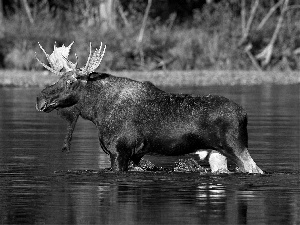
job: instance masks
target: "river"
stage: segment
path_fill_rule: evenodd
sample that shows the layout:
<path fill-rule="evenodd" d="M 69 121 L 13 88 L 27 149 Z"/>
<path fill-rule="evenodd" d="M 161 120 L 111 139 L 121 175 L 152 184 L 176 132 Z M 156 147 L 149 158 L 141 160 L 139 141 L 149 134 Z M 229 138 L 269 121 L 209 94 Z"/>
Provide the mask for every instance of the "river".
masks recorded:
<path fill-rule="evenodd" d="M 0 223 L 5 224 L 171 224 L 300 224 L 300 174 L 299 141 L 300 119 L 299 85 L 258 85 L 256 86 L 219 86 L 175 88 L 161 88 L 169 92 L 199 94 L 218 94 L 229 98 L 243 106 L 248 112 L 249 151 L 258 166 L 266 171 L 266 175 L 232 174 L 215 175 L 211 174 L 201 174 L 194 172 L 130 172 L 118 174 L 102 170 L 110 166 L 109 157 L 99 148 L 96 129 L 90 121 L 79 120 L 74 133 L 70 154 L 62 153 L 61 149 L 67 125 L 54 111 L 48 114 L 36 111 L 35 106 L 36 96 L 40 90 L 36 88 L 0 88 Z M 164 168 L 171 168 L 180 157 L 171 157 L 149 156 L 147 159 Z M 196 157 L 192 155 L 184 157 Z"/>

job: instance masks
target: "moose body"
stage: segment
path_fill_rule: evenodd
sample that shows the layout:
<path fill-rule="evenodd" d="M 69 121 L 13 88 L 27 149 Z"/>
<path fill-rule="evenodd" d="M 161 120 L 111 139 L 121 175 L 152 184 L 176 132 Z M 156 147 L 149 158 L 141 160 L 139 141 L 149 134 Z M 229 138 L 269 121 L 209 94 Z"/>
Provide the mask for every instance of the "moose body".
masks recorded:
<path fill-rule="evenodd" d="M 224 97 L 212 95 L 194 97 L 190 95 L 172 94 L 164 92 L 149 82 L 139 82 L 127 78 L 123 78 L 101 73 L 92 73 L 87 80 L 76 80 L 71 84 L 67 75 L 63 77 L 55 84 L 43 90 L 37 100 L 37 108 L 42 111 L 49 112 L 56 108 L 62 117 L 69 121 L 68 132 L 65 141 L 64 148 L 68 150 L 74 127 L 79 115 L 83 118 L 92 121 L 97 127 L 101 148 L 111 157 L 111 166 L 113 170 L 127 171 L 130 159 L 137 165 L 144 154 L 173 155 L 181 155 L 195 152 L 201 149 L 207 149 L 216 150 L 236 163 L 243 172 L 261 172 L 250 156 L 247 149 L 248 138 L 247 133 L 247 116 L 245 112 L 240 106 Z M 54 103 L 50 101 L 54 99 L 52 92 L 56 96 Z"/>
<path fill-rule="evenodd" d="M 111 167 L 114 171 L 127 171 L 130 159 L 137 165 L 145 154 L 170 155 L 181 155 L 196 152 L 200 150 L 213 150 L 230 159 L 239 167 L 242 172 L 259 173 L 264 173 L 255 163 L 248 152 L 247 116 L 245 111 L 237 104 L 224 97 L 214 95 L 196 96 L 166 93 L 149 82 L 141 82 L 125 78 L 112 76 L 108 74 L 91 72 L 81 75 L 79 70 L 75 69 L 64 73 L 55 84 L 47 87 L 38 95 L 36 107 L 39 111 L 50 112 L 56 108 L 60 115 L 69 122 L 68 130 L 63 149 L 69 150 L 73 131 L 77 120 L 79 116 L 93 122 L 97 128 L 100 145 L 104 152 L 110 155 Z"/>

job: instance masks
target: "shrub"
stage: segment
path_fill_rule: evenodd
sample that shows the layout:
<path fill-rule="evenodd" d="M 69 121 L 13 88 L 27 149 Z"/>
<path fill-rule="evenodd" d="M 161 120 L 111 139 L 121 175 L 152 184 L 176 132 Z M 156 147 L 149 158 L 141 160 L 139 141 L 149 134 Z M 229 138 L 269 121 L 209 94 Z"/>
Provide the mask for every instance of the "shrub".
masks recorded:
<path fill-rule="evenodd" d="M 43 68 L 35 62 L 34 52 L 38 52 L 39 57 L 44 57 L 36 42 L 41 43 L 47 52 L 52 52 L 54 42 L 56 41 L 58 45 L 71 43 L 74 39 L 76 52 L 79 58 L 79 65 L 84 65 L 89 53 L 89 43 L 92 42 L 94 48 L 102 42 L 108 46 L 106 54 L 100 69 L 109 70 L 146 70 L 161 69 L 180 70 L 203 69 L 244 69 L 253 69 L 252 63 L 244 51 L 236 46 L 241 38 L 240 9 L 232 6 L 238 6 L 237 1 L 219 1 L 213 4 L 204 4 L 204 7 L 193 12 L 192 20 L 188 20 L 181 22 L 182 18 L 175 20 L 176 16 L 172 14 L 170 19 L 159 20 L 158 18 L 149 18 L 141 45 L 137 45 L 137 39 L 141 26 L 145 6 L 145 2 L 137 0 L 128 5 L 128 12 L 136 12 L 131 15 L 127 15 L 128 22 L 126 26 L 119 20 L 117 29 L 113 29 L 103 32 L 101 23 L 89 23 L 87 18 L 79 14 L 76 10 L 53 12 L 49 9 L 45 8 L 36 11 L 34 24 L 31 24 L 25 14 L 20 10 L 9 16 L 5 22 L 5 37 L 0 40 L 0 67 L 24 69 Z M 300 47 L 299 30 L 298 23 L 289 23 L 287 19 L 276 42 L 271 68 L 290 69 L 297 69 L 299 60 L 295 52 Z M 262 50 L 270 38 L 276 24 L 276 15 L 273 21 L 259 34 L 262 38 L 257 41 L 261 45 L 258 51 Z M 289 14 L 289 20 L 299 21 L 300 13 L 293 12 Z M 258 13 L 258 22 L 264 15 L 268 9 L 261 7 Z M 135 9 L 131 9 L 134 2 L 139 6 Z M 73 51 L 70 56 L 71 60 L 75 60 Z M 93 15 L 89 16 L 93 19 Z"/>

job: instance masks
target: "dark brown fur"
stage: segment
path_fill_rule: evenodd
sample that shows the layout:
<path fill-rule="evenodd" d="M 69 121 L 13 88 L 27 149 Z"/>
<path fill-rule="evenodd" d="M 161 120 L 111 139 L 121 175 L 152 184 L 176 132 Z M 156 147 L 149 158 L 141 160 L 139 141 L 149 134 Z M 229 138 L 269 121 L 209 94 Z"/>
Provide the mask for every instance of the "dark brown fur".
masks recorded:
<path fill-rule="evenodd" d="M 63 149 L 69 151 L 72 134 L 79 114 L 82 118 L 92 121 L 97 128 L 101 148 L 110 156 L 112 169 L 116 171 L 127 171 L 130 159 L 137 165 L 144 154 L 173 155 L 181 155 L 191 153 L 201 149 L 214 149 L 227 157 L 237 164 L 243 172 L 263 173 L 254 162 L 248 152 L 247 116 L 245 111 L 240 106 L 224 97 L 212 95 L 193 97 L 189 95 L 172 94 L 164 92 L 149 82 L 140 82 L 125 78 L 116 77 L 108 74 L 94 73 L 90 74 L 86 77 L 75 78 L 74 72 L 67 72 L 53 85 L 45 88 L 37 98 L 37 110 L 49 112 L 56 108 L 60 115 L 69 122 L 68 130 Z"/>

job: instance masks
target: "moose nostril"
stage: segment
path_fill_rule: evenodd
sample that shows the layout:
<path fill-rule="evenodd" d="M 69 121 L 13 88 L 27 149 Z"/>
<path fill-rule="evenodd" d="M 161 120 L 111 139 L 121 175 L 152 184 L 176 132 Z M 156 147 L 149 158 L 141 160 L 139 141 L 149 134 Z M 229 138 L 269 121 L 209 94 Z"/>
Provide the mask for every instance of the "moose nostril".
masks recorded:
<path fill-rule="evenodd" d="M 46 107 L 47 103 L 45 99 L 37 99 L 36 108 L 38 111 L 43 111 Z"/>

